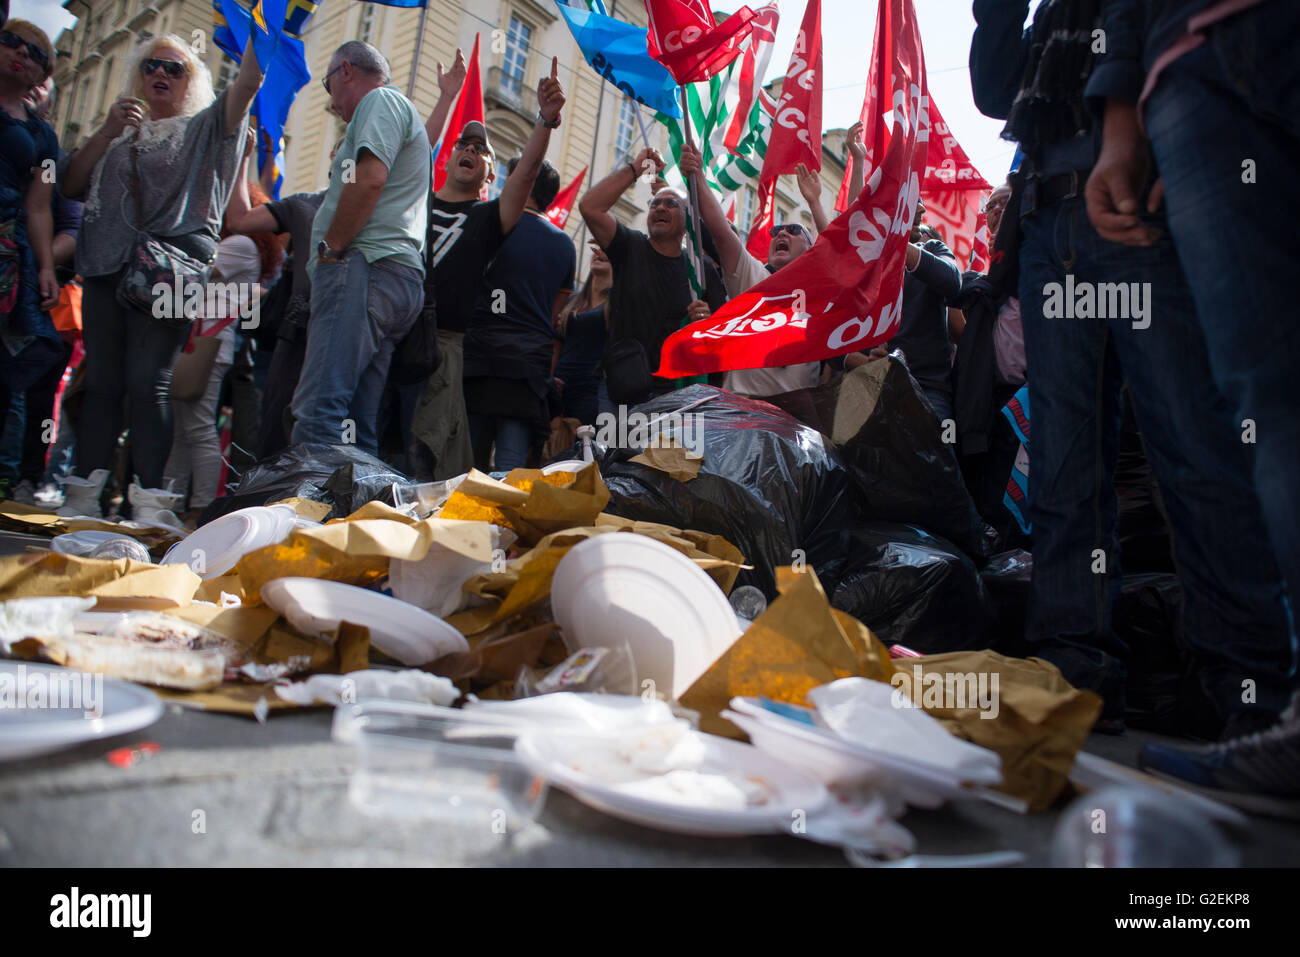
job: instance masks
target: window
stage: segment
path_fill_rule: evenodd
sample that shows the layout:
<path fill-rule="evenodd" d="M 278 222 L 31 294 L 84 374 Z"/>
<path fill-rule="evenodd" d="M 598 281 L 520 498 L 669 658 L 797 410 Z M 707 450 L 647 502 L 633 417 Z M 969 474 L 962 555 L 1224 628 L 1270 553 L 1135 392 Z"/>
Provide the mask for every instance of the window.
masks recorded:
<path fill-rule="evenodd" d="M 507 161 L 503 159 L 497 159 L 495 163 L 495 177 L 492 182 L 487 185 L 487 194 L 486 198 L 489 200 L 497 198 L 503 189 L 508 176 L 508 170 Z"/>
<path fill-rule="evenodd" d="M 362 4 L 362 10 L 360 22 L 359 38 L 362 42 L 373 43 L 372 38 L 375 19 L 375 4 L 367 2 Z"/>
<path fill-rule="evenodd" d="M 95 117 L 91 120 L 97 124 L 105 113 L 105 108 L 112 88 L 112 75 L 114 64 L 114 58 L 110 57 L 104 63 Z"/>
<path fill-rule="evenodd" d="M 528 48 L 531 41 L 532 28 L 512 15 L 507 36 L 501 78 L 501 91 L 516 99 L 520 97 L 526 70 Z"/>
<path fill-rule="evenodd" d="M 237 72 L 238 64 L 227 54 L 223 51 L 220 58 L 218 73 L 214 86 L 216 94 L 222 92 L 233 80 Z"/>
<path fill-rule="evenodd" d="M 622 103 L 618 119 L 616 143 L 616 148 L 619 154 L 625 154 L 630 151 L 636 134 L 637 120 L 635 114 L 638 104 L 630 97 L 625 97 Z"/>
<path fill-rule="evenodd" d="M 741 233 L 747 235 L 751 227 L 755 212 L 755 193 L 751 187 L 744 186 L 739 191 L 737 214 L 737 224 Z"/>

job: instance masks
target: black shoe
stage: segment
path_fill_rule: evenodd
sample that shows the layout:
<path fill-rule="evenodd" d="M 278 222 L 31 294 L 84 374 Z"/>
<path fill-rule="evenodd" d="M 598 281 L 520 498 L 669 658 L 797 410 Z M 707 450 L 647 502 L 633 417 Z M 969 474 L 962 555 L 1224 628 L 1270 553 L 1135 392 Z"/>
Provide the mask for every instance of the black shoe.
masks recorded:
<path fill-rule="evenodd" d="M 1103 699 L 1103 708 L 1093 731 L 1108 734 L 1120 734 L 1125 731 L 1126 691 L 1126 669 L 1120 660 L 1100 650 L 1061 642 L 1040 644 L 1033 653 L 1058 668 L 1066 680 L 1077 689 L 1091 691 Z"/>

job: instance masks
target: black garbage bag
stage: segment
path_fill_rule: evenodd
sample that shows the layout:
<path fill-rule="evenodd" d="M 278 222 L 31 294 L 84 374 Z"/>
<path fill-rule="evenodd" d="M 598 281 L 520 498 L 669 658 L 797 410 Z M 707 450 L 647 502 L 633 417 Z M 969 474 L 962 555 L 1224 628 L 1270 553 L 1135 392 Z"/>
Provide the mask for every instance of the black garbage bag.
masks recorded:
<path fill-rule="evenodd" d="M 994 631 L 990 647 L 1004 654 L 1016 657 L 1023 657 L 1031 654 L 1024 640 L 1026 614 L 1032 570 L 1032 555 L 1023 549 L 1015 549 L 993 555 L 979 574 L 989 595 L 994 615 Z"/>
<path fill-rule="evenodd" d="M 945 538 L 981 563 L 987 553 L 988 533 L 965 486 L 952 446 L 945 444 L 931 409 L 902 361 L 892 355 L 869 363 L 823 386 L 769 397 L 769 401 L 834 440 L 856 483 L 861 513 L 869 520 L 915 524 Z"/>
<path fill-rule="evenodd" d="M 331 478 L 338 472 L 352 466 L 370 470 L 360 477 L 368 480 L 384 472 L 397 476 L 388 480 L 407 482 L 383 462 L 353 446 L 303 443 L 287 447 L 260 461 L 245 473 L 238 484 L 227 496 L 215 499 L 202 514 L 199 524 L 204 524 L 216 518 L 242 508 L 265 505 L 288 497 L 297 497 L 324 502 L 336 506 L 333 515 L 347 514 L 354 509 L 337 507 L 336 498 L 340 489 L 347 493 L 343 480 L 336 481 L 331 488 Z M 366 501 L 367 486 L 357 507 Z M 353 494 L 346 504 L 351 504 L 358 496 Z"/>
<path fill-rule="evenodd" d="M 737 583 L 755 585 L 771 599 L 775 597 L 775 567 L 801 563 L 815 570 L 829 591 L 846 556 L 840 534 L 856 520 L 852 479 L 836 451 L 823 435 L 771 405 L 700 384 L 665 395 L 633 408 L 626 418 L 630 426 L 662 414 L 663 443 L 679 424 L 686 427 L 678 441 L 690 449 L 696 442 L 704 457 L 698 475 L 685 483 L 655 468 L 628 461 L 642 449 L 629 446 L 636 433 L 620 436 L 617 429 L 599 428 L 596 437 L 601 473 L 612 495 L 608 512 L 631 519 L 650 521 L 722 535 L 739 548 L 754 570 L 742 572 Z"/>
<path fill-rule="evenodd" d="M 873 522 L 843 532 L 842 547 L 851 557 L 842 570 L 837 587 L 828 590 L 832 606 L 850 614 L 868 626 L 885 644 L 900 644 L 924 654 L 987 648 L 994 618 L 991 603 L 973 561 L 951 543 L 916 527 L 897 523 Z"/>
<path fill-rule="evenodd" d="M 393 485 L 411 485 L 411 479 L 380 460 L 367 456 L 368 461 L 349 462 L 334 472 L 325 483 L 325 488 L 332 498 L 334 508 L 329 517 L 335 518 L 347 516 L 369 502 L 377 500 L 394 507 Z"/>

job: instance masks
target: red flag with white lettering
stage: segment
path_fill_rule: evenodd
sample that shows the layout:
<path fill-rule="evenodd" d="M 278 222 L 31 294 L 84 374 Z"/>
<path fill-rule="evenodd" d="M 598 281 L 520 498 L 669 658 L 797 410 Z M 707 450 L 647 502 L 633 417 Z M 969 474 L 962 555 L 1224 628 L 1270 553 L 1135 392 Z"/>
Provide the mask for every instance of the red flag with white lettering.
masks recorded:
<path fill-rule="evenodd" d="M 485 122 L 484 102 L 480 78 L 479 49 L 479 36 L 477 33 L 467 68 L 466 78 L 450 116 L 442 141 L 441 147 L 434 160 L 433 175 L 433 185 L 435 192 L 444 184 L 447 176 L 446 168 L 453 151 L 453 145 L 466 124 L 472 121 Z"/>
<path fill-rule="evenodd" d="M 547 217 L 558 229 L 564 229 L 577 197 L 582 182 L 587 171 L 587 167 L 585 165 L 573 182 L 559 192 L 546 212 Z"/>
<path fill-rule="evenodd" d="M 963 190 L 950 189 L 938 190 L 922 189 L 921 197 L 926 209 L 924 221 L 938 231 L 944 242 L 954 254 L 961 269 L 983 271 L 987 264 L 987 229 L 982 210 L 988 193 L 977 189 Z M 986 232 L 981 256 L 979 231 L 982 226 Z"/>
<path fill-rule="evenodd" d="M 674 333 L 664 344 L 658 375 L 670 378 L 720 371 L 787 365 L 867 349 L 894 336 L 901 314 L 906 250 L 925 166 L 929 135 L 924 55 L 912 0 L 879 0 L 873 74 L 878 77 L 877 101 L 895 105 L 891 117 L 894 131 L 879 163 L 854 203 L 823 232 L 812 249 L 709 316 Z M 875 143 L 885 142 L 883 115 L 872 135 Z"/>
<path fill-rule="evenodd" d="M 728 152 L 736 153 L 742 139 L 748 132 L 751 113 L 755 102 L 763 88 L 763 82 L 775 42 L 776 33 L 779 23 L 779 10 L 776 1 L 758 9 L 751 24 L 751 40 L 744 47 L 739 66 L 738 98 L 723 139 L 723 145 Z"/>
<path fill-rule="evenodd" d="M 649 20 L 647 47 L 649 55 L 663 65 L 679 84 L 705 80 L 719 72 L 739 55 L 741 42 L 749 35 L 755 13 L 745 5 L 718 25 L 704 0 L 644 0 Z"/>
<path fill-rule="evenodd" d="M 821 0 L 808 0 L 803 21 L 797 36 L 775 115 L 775 120 L 759 179 L 760 211 L 756 217 L 747 242 L 747 250 L 760 261 L 767 258 L 771 240 L 770 229 L 774 219 L 772 208 L 776 178 L 780 175 L 794 172 L 799 163 L 804 163 L 812 170 L 821 170 L 822 56 L 821 29 Z"/>

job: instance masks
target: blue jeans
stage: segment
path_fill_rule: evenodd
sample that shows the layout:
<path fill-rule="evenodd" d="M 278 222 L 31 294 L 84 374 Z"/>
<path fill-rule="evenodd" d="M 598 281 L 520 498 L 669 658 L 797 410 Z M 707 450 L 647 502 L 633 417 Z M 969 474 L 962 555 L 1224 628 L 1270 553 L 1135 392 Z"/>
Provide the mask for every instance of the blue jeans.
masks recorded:
<path fill-rule="evenodd" d="M 1296 322 L 1294 245 L 1290 225 L 1300 220 L 1300 196 L 1295 187 L 1296 157 L 1300 152 L 1300 13 L 1295 3 L 1275 2 L 1212 26 L 1205 44 L 1174 62 L 1162 76 L 1147 105 L 1146 125 L 1165 185 L 1170 230 L 1189 278 L 1199 321 L 1209 345 L 1210 366 L 1217 384 L 1230 401 L 1239 438 L 1254 423 L 1254 478 L 1268 533 L 1254 547 L 1270 542 L 1289 589 L 1293 620 L 1300 591 L 1300 391 L 1300 323 Z M 1253 178 L 1242 168 L 1246 159 L 1254 161 Z"/>
<path fill-rule="evenodd" d="M 342 259 L 319 262 L 313 281 L 311 311 L 305 360 L 291 406 L 295 420 L 291 443 L 355 444 L 367 453 L 378 453 L 377 415 L 393 351 L 417 319 L 423 304 L 423 283 L 420 271 L 384 259 L 368 264 L 360 250 L 349 250 Z"/>
<path fill-rule="evenodd" d="M 1292 644 L 1279 572 L 1270 550 L 1258 544 L 1268 539 L 1251 478 L 1252 462 L 1229 405 L 1211 379 L 1208 353 L 1182 269 L 1168 234 L 1148 250 L 1105 242 L 1091 228 L 1081 198 L 1054 204 L 1023 221 L 1019 287 L 1028 366 L 1031 421 L 1029 514 L 1033 525 L 1033 572 L 1025 637 L 1042 653 L 1064 647 L 1098 649 L 1123 660 L 1128 650 L 1113 632 L 1112 614 L 1121 583 L 1114 476 L 1121 420 L 1120 387 L 1126 379 L 1170 518 L 1184 600 L 1184 634 L 1200 658 L 1202 683 L 1223 714 L 1242 709 L 1242 680 L 1256 682 L 1258 705 L 1279 711 L 1286 703 Z M 1146 328 L 1134 328 L 1134 319 L 1047 318 L 1043 313 L 1050 283 L 1064 283 L 1068 271 L 1077 283 L 1145 283 L 1148 291 Z"/>
<path fill-rule="evenodd" d="M 532 440 L 533 426 L 524 420 L 500 416 L 491 416 L 468 413 L 471 442 L 474 450 L 475 467 L 483 472 L 494 471 L 507 472 L 514 468 L 525 468 Z M 493 461 L 492 453 L 495 446 L 495 457 Z M 494 463 L 490 470 L 489 465 L 490 460 Z"/>

